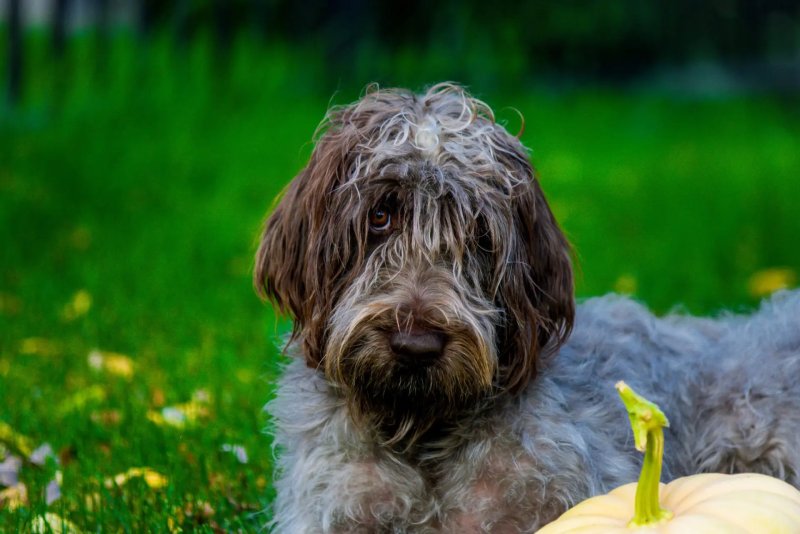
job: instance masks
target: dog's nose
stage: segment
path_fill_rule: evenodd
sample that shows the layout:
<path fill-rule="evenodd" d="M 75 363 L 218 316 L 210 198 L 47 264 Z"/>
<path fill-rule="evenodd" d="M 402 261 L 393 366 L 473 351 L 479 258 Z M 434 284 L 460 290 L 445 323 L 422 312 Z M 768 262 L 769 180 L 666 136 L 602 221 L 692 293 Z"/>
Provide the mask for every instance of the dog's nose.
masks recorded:
<path fill-rule="evenodd" d="M 426 331 L 414 331 L 410 332 L 396 332 L 392 334 L 389 340 L 390 347 L 395 354 L 409 363 L 429 363 L 439 357 L 443 352 L 446 340 L 444 334 L 436 332 Z"/>

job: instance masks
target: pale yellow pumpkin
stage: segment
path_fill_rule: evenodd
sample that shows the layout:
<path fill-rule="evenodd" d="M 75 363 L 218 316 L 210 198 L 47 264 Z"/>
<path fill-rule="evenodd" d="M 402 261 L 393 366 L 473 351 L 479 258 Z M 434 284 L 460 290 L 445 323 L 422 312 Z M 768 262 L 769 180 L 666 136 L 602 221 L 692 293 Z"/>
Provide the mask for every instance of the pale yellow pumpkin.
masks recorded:
<path fill-rule="evenodd" d="M 728 533 L 779 534 L 800 534 L 800 491 L 780 479 L 758 474 L 701 474 L 677 479 L 666 485 L 659 483 L 663 450 L 663 426 L 669 426 L 666 418 L 657 406 L 638 395 L 621 381 L 617 387 L 630 415 L 637 449 L 645 451 L 645 458 L 639 482 L 622 486 L 605 495 L 594 497 L 580 503 L 563 514 L 560 518 L 539 530 L 539 534 L 596 533 L 630 533 L 634 532 L 696 534 Z"/>

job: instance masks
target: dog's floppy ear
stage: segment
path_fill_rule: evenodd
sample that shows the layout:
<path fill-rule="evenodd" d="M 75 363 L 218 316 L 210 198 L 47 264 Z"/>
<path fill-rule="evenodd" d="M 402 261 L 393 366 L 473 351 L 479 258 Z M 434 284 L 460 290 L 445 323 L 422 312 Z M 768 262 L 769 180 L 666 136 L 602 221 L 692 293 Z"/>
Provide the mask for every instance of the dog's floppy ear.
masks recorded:
<path fill-rule="evenodd" d="M 302 191 L 308 187 L 308 169 L 304 169 L 281 193 L 276 200 L 276 206 L 265 223 L 255 261 L 254 276 L 254 286 L 260 297 L 271 300 L 281 313 L 289 313 L 295 317 L 303 317 L 307 294 L 304 278 L 310 221 L 303 201 L 304 197 Z"/>
<path fill-rule="evenodd" d="M 331 306 L 331 289 L 325 280 L 333 280 L 336 273 L 330 271 L 342 268 L 341 263 L 331 249 L 335 249 L 333 233 L 335 229 L 327 221 L 331 195 L 342 176 L 347 148 L 342 146 L 340 133 L 328 131 L 318 142 L 308 164 L 284 191 L 274 210 L 265 223 L 255 261 L 254 286 L 260 296 L 273 302 L 280 312 L 290 314 L 294 320 L 292 339 L 301 339 L 308 366 L 317 366 L 322 358 L 325 322 Z"/>
<path fill-rule="evenodd" d="M 570 333 L 574 317 L 573 276 L 569 244 L 554 218 L 526 157 L 516 161 L 528 176 L 528 181 L 517 186 L 518 190 L 512 201 L 513 230 L 504 277 L 500 281 L 499 294 L 506 313 L 501 352 L 501 386 L 513 392 L 521 390 L 535 375 L 537 359 L 545 352 L 552 353 L 564 342 Z"/>

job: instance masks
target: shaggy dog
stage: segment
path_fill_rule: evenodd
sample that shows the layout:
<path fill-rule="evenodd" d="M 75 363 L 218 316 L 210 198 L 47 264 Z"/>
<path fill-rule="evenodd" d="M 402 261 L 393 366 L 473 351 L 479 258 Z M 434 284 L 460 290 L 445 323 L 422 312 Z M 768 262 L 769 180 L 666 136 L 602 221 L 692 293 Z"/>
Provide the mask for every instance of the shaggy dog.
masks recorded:
<path fill-rule="evenodd" d="M 267 221 L 256 258 L 255 281 L 258 290 L 295 319 L 287 351 L 296 358 L 286 367 L 270 405 L 277 455 L 273 530 L 283 533 L 330 532 L 531 532 L 583 499 L 636 479 L 642 458 L 634 449 L 625 411 L 612 385 L 620 379 L 661 405 L 673 425 L 666 432 L 665 480 L 700 472 L 762 471 L 800 486 L 800 292 L 777 294 L 751 316 L 725 316 L 716 320 L 677 316 L 657 318 L 631 299 L 610 295 L 575 306 L 569 245 L 549 210 L 522 143 L 494 121 L 491 109 L 456 85 L 440 84 L 419 95 L 402 90 L 372 90 L 354 104 L 330 110 L 308 164 L 290 184 Z"/>

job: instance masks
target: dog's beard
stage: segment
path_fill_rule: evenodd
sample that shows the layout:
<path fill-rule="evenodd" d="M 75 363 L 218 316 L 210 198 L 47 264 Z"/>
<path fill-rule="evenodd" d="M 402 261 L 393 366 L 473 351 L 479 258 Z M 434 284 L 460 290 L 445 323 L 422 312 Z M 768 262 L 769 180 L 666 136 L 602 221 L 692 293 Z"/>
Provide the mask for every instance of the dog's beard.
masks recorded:
<path fill-rule="evenodd" d="M 443 424 L 467 410 L 471 410 L 491 393 L 496 366 L 496 356 L 492 341 L 493 336 L 485 318 L 471 325 L 452 318 L 426 322 L 424 326 L 446 333 L 447 341 L 441 355 L 429 361 L 419 362 L 405 360 L 394 354 L 390 346 L 387 333 L 398 328 L 394 308 L 357 322 L 334 350 L 326 354 L 326 374 L 342 386 L 353 416 L 359 421 L 368 421 L 379 434 L 379 439 L 386 445 L 398 445 L 408 448 L 436 424 Z"/>

